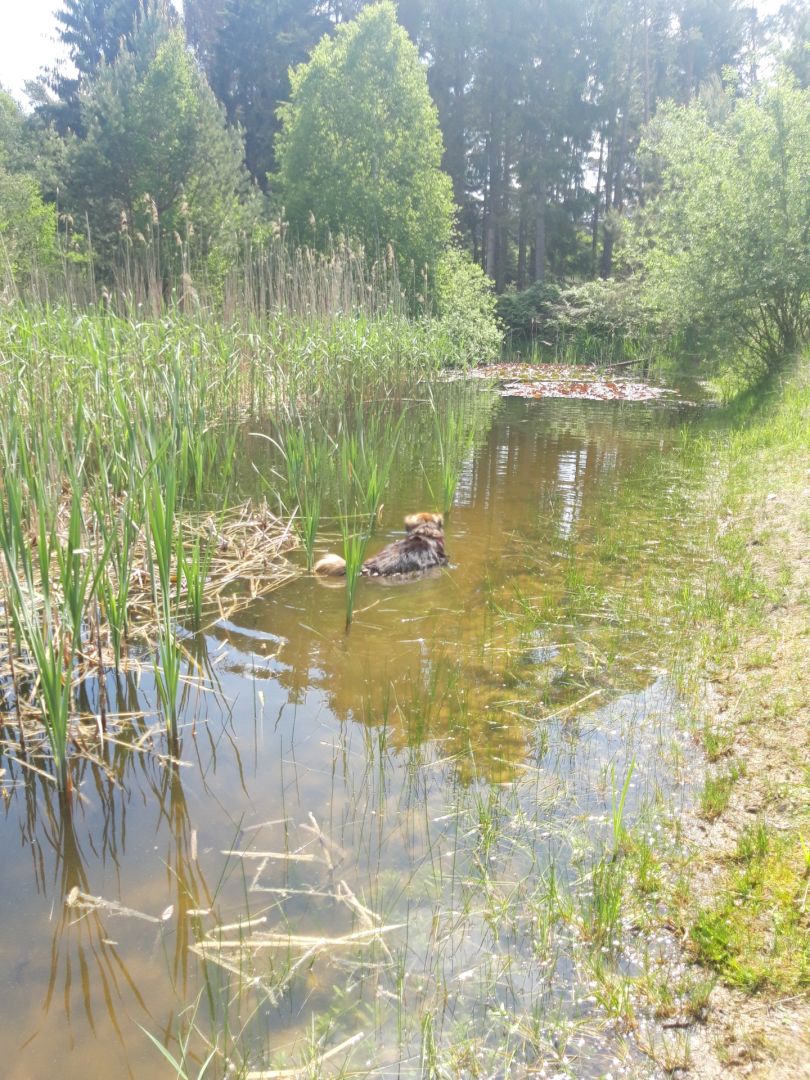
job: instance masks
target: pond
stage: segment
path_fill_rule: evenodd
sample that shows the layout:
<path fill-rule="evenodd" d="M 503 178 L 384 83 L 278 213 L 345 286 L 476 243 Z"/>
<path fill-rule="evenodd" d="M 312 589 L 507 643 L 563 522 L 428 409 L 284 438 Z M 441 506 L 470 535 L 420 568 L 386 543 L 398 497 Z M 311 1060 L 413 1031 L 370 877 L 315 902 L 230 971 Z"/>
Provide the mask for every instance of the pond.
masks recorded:
<path fill-rule="evenodd" d="M 623 923 L 620 862 L 613 858 L 623 829 L 632 826 L 651 849 L 666 842 L 663 822 L 688 799 L 694 753 L 679 712 L 670 603 L 676 587 L 700 566 L 700 477 L 690 464 L 683 432 L 703 411 L 670 401 L 503 400 L 489 390 L 445 387 L 436 394 L 467 394 L 471 441 L 446 527 L 450 568 L 417 581 L 361 580 L 348 635 L 343 592 L 305 575 L 223 616 L 184 643 L 204 674 L 184 684 L 180 763 L 149 748 L 157 704 L 150 668 L 107 681 L 109 708 L 128 717 L 113 740 L 101 743 L 89 724 L 77 773 L 80 795 L 71 813 L 61 812 L 52 786 L 5 759 L 0 1023 L 8 1078 L 176 1075 L 147 1035 L 164 1043 L 195 1077 L 214 1040 L 218 1049 L 205 1075 L 283 1075 L 309 1061 L 308 1075 L 426 1076 L 531 1074 L 553 1076 L 654 1075 L 654 1069 L 607 1016 L 603 992 L 612 974 L 635 969 L 652 947 Z M 404 513 L 435 507 L 437 451 L 419 401 L 404 425 L 381 520 L 368 552 L 399 536 Z M 243 480 L 268 468 L 267 443 L 245 433 Z"/>

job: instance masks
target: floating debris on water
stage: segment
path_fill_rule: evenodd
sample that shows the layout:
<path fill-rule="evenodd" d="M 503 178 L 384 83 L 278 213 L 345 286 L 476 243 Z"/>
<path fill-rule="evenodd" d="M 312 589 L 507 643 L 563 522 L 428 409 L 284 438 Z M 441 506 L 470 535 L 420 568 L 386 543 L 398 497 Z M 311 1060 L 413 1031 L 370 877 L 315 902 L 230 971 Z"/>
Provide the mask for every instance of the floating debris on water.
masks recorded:
<path fill-rule="evenodd" d="M 622 400 L 631 401 L 646 401 L 676 398 L 683 404 L 694 404 L 681 400 L 676 389 L 655 386 L 643 382 L 609 378 L 605 369 L 582 365 L 502 363 L 471 369 L 469 378 L 499 382 L 498 392 L 501 396 L 531 399 L 550 398 L 567 398 L 604 401 Z"/>
<path fill-rule="evenodd" d="M 678 396 L 676 391 L 641 383 L 618 381 L 550 379 L 531 382 L 510 382 L 503 385 L 499 391 L 502 397 L 536 398 L 570 398 L 605 401 L 619 400 L 638 401 L 656 400 L 669 396 Z"/>

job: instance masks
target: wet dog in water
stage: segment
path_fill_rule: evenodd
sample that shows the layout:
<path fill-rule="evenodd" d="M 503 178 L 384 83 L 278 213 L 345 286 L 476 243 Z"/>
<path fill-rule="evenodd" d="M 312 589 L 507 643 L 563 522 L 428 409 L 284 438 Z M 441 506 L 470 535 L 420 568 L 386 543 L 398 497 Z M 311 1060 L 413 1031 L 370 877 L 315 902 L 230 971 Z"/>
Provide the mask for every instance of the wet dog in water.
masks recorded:
<path fill-rule="evenodd" d="M 361 574 L 374 577 L 407 574 L 431 569 L 446 564 L 448 560 L 444 546 L 443 518 L 441 514 L 431 513 L 418 513 L 405 517 L 406 537 L 388 545 L 377 554 L 364 562 Z M 345 575 L 345 561 L 338 556 L 329 554 L 314 565 L 315 575 L 335 577 Z"/>

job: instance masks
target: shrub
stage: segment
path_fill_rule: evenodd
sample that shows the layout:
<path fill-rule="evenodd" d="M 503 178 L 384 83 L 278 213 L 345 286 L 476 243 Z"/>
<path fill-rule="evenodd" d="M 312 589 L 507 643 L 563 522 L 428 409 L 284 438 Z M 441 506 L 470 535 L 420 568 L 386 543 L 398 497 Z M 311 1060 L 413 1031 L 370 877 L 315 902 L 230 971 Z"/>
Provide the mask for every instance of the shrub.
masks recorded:
<path fill-rule="evenodd" d="M 810 335 L 810 201 L 807 194 L 810 180 L 810 93 L 783 72 L 772 84 L 762 84 L 744 98 L 728 100 L 720 112 L 704 98 L 683 106 L 668 104 L 659 111 L 646 136 L 644 148 L 651 171 L 659 177 L 659 193 L 646 205 L 636 239 L 650 303 L 699 343 L 701 350 L 727 360 L 744 351 L 758 358 L 764 370 L 775 367 Z"/>
<path fill-rule="evenodd" d="M 54 208 L 44 204 L 34 179 L 26 174 L 15 174 L 8 171 L 0 164 L 0 294 L 13 283 L 20 284 L 38 271 L 47 270 L 56 262 L 56 216 Z"/>
<path fill-rule="evenodd" d="M 502 333 L 496 314 L 496 301 L 490 281 L 480 267 L 464 252 L 452 246 L 441 256 L 437 265 L 434 289 L 434 298 L 437 330 L 448 337 L 448 351 L 453 363 L 461 365 L 489 362 L 499 358 L 502 339 Z"/>
<path fill-rule="evenodd" d="M 537 282 L 525 290 L 501 295 L 497 301 L 497 313 L 508 332 L 518 338 L 529 340 L 538 336 L 542 337 L 546 335 L 548 323 L 552 315 L 553 306 L 559 299 L 561 290 L 557 284 Z"/>
<path fill-rule="evenodd" d="M 562 289 L 557 300 L 550 307 L 549 326 L 558 337 L 579 337 L 584 336 L 611 344 L 632 344 L 647 336 L 653 326 L 652 312 L 645 300 L 637 282 L 633 280 L 598 279 Z"/>

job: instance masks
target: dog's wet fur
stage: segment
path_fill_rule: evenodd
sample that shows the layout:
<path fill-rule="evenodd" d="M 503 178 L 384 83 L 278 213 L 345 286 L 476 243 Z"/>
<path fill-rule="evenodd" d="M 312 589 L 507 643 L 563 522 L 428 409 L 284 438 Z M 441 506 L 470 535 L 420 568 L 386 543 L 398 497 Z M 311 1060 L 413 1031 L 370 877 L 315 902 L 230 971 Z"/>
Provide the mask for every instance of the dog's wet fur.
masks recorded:
<path fill-rule="evenodd" d="M 375 555 L 364 562 L 361 572 L 364 576 L 374 577 L 415 574 L 446 565 L 448 560 L 444 545 L 443 518 L 441 514 L 424 512 L 410 515 L 405 518 L 406 537 L 388 545 Z M 319 576 L 345 576 L 345 561 L 336 555 L 327 555 L 315 564 L 314 573 Z"/>

